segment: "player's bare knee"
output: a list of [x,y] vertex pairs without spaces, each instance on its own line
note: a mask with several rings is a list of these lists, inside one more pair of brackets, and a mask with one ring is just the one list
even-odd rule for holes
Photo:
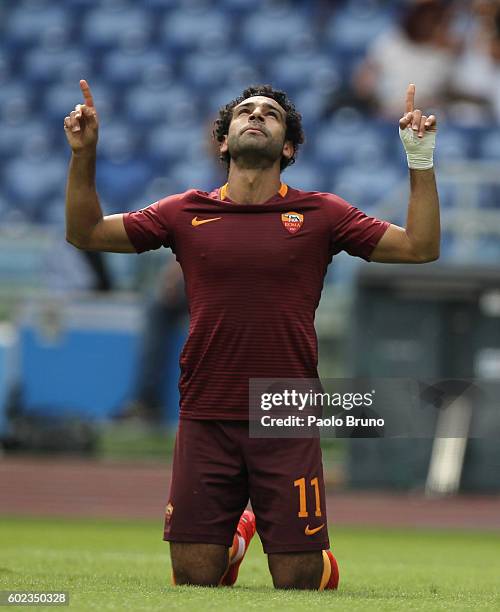
[[217,577],[216,574],[210,571],[194,571],[189,568],[177,568],[174,572],[175,586],[196,586],[215,587],[219,585],[220,580],[220,576]]
[[222,545],[170,542],[170,550],[174,580],[176,585],[217,586],[227,567],[228,557],[228,548]]
[[268,554],[268,561],[269,567],[272,577],[274,587],[278,589],[307,589],[316,590],[319,586],[323,569],[322,551],[312,551],[314,552],[294,553],[286,553]]
[[319,578],[313,574],[304,571],[299,574],[288,574],[284,575],[280,574],[273,576],[273,584],[274,588],[279,589],[317,590],[319,587]]

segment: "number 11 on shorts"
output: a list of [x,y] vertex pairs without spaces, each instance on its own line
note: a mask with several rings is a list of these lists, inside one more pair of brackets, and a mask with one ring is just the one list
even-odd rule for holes
[[[305,518],[309,516],[307,509],[306,490],[306,479],[303,477],[294,481],[294,487],[299,487],[299,507],[298,518]],[[310,482],[310,486],[314,487],[315,495],[315,517],[321,517],[322,515],[320,504],[320,494],[318,477],[314,477]]]

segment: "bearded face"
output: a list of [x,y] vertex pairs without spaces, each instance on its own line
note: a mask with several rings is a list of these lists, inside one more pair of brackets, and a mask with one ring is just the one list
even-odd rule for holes
[[289,157],[294,153],[291,144],[285,141],[286,127],[286,112],[275,100],[262,96],[253,96],[243,101],[235,107],[227,136],[221,146],[221,152],[228,152],[233,163],[242,168],[267,168],[279,163],[283,155]]

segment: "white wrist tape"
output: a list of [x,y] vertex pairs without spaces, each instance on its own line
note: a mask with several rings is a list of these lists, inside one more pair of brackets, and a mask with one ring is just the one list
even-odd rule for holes
[[399,129],[399,134],[407,155],[408,167],[411,169],[429,169],[433,167],[433,154],[435,147],[436,135],[436,131],[425,131],[422,138],[418,138],[417,132],[408,127],[403,130]]

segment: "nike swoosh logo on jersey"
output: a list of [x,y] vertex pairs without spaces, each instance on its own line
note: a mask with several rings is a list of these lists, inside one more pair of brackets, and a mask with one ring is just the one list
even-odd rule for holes
[[309,525],[306,526],[304,532],[307,536],[313,535],[318,532],[323,528],[325,524],[323,523],[318,527],[311,529],[310,530]]
[[202,220],[198,220],[198,218],[196,217],[194,217],[191,222],[192,226],[195,227],[199,226],[200,225],[221,219],[221,217],[215,218],[206,219]]

